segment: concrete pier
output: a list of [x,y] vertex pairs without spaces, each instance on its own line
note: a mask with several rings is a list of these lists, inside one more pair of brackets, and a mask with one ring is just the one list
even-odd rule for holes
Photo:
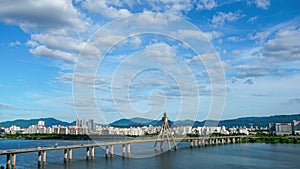
[[9,168],[10,168],[10,154],[7,154],[6,163],[6,167]]
[[38,164],[39,166],[42,160],[41,151],[39,151],[38,154]]
[[14,167],[15,169],[16,163],[16,154],[12,154],[12,165],[11,163],[13,169]]
[[67,160],[67,149],[64,149],[64,162],[68,161]]
[[188,141],[190,142],[190,148],[193,148],[193,140]]
[[93,147],[91,147],[91,158],[94,159],[95,153],[95,148]]
[[69,161],[72,161],[72,149],[69,149]]
[[90,155],[90,148],[88,146],[86,149],[86,159],[88,159]]
[[109,149],[107,145],[106,147],[106,151],[105,152],[107,158],[109,154]]
[[110,156],[113,157],[114,152],[114,148],[112,144],[110,147]]
[[126,155],[126,145],[124,144],[122,144],[122,157],[125,157]]
[[46,151],[42,151],[43,155],[42,161],[44,165],[45,163],[46,165]]
[[127,153],[128,157],[130,157],[131,149],[129,148],[131,148],[129,143],[128,145],[127,143]]

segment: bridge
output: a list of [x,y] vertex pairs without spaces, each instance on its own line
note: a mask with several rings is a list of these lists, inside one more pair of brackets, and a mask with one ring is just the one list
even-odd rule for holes
[[[0,150],[0,155],[6,155],[6,168],[16,168],[16,160],[17,154],[24,153],[37,152],[37,162],[39,166],[42,164],[46,165],[46,157],[47,151],[52,151],[63,150],[63,156],[64,161],[72,161],[72,150],[75,149],[82,149],[82,148],[86,149],[86,158],[89,159],[89,158],[94,159],[95,155],[95,147],[105,147],[105,153],[106,157],[110,156],[112,157],[114,153],[114,146],[118,145],[122,145],[122,156],[129,158],[131,153],[130,146],[133,144],[143,143],[150,142],[154,142],[154,149],[157,143],[161,143],[160,148],[163,149],[163,142],[169,142],[168,150],[171,150],[170,143],[170,138],[165,138],[163,139],[143,139],[119,141],[99,143],[86,144],[72,145],[62,146],[44,147],[32,148],[18,149]],[[219,137],[191,137],[177,138],[173,138],[173,141],[178,142],[189,142],[191,148],[196,147],[201,147],[217,145],[225,144],[229,144],[240,143],[242,138],[248,138],[252,136],[221,136]],[[174,150],[176,150],[178,146],[174,145]]]

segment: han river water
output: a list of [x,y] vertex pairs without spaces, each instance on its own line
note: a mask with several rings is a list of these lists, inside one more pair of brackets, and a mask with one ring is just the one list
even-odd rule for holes
[[[125,158],[115,154],[113,158],[105,158],[105,150],[99,147],[95,149],[95,160],[86,160],[85,155],[85,149],[77,149],[73,150],[73,161],[64,163],[63,160],[63,150],[57,151],[47,151],[47,164],[43,167],[39,168],[56,169],[141,169],[158,169],[162,168],[167,169],[194,169],[198,168],[209,169],[223,168],[238,169],[251,169],[249,168],[262,169],[270,168],[275,169],[281,169],[285,168],[292,169],[300,169],[300,144],[276,144],[254,143],[233,144],[196,148],[189,148],[189,143],[179,143],[179,150],[175,151],[174,150],[157,155],[148,157],[142,149],[151,147],[153,143],[144,143],[142,144],[131,144],[131,150],[132,154],[136,153],[140,157],[145,157],[143,158]],[[75,141],[47,140],[0,140],[0,149],[10,149],[36,147],[52,146],[56,144],[61,145],[68,145],[88,143],[89,142]],[[37,161],[37,153],[27,153],[25,154],[17,154],[16,169],[38,168]],[[0,158],[0,166],[5,166],[6,156],[2,155]],[[117,154],[122,148],[117,146],[114,149]]]

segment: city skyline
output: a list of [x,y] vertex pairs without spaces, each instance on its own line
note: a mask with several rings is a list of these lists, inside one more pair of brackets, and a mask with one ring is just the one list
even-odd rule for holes
[[[103,52],[98,53],[88,44],[94,39],[99,40],[103,48],[111,46],[113,42],[124,39],[123,37],[107,34],[95,39],[96,31],[127,16],[136,19],[136,23],[152,23],[151,26],[156,27],[158,23],[167,25],[179,18],[195,26],[200,33],[189,30],[179,30],[175,33],[169,26],[170,35],[181,37],[186,40],[197,37],[201,40],[200,36],[205,35],[206,41],[201,45],[211,43],[224,71],[225,80],[224,112],[219,111],[218,117],[225,119],[253,116],[263,116],[299,113],[300,93],[298,82],[300,82],[300,21],[299,2],[295,0],[283,1],[256,0],[234,1],[203,0],[195,1],[147,1],[143,2],[133,1],[73,1],[68,0],[42,1],[38,2],[30,0],[20,2],[6,1],[0,1],[0,51],[2,56],[0,78],[0,111],[1,121],[5,121],[17,119],[29,119],[39,117],[52,117],[66,121],[79,118],[91,119],[87,114],[91,113],[96,122],[111,122],[124,118],[141,117],[155,119],[160,119],[165,110],[172,119],[189,119],[201,121],[209,117],[208,113],[212,108],[212,99],[221,95],[219,91],[212,93],[211,87],[215,82],[210,75],[223,73],[209,70],[205,62],[198,63],[196,58],[210,58],[214,56],[202,54],[198,56],[196,52],[191,50],[181,41],[157,34],[130,35],[113,47],[112,51],[106,55],[102,61],[97,60],[97,72],[89,73],[87,68],[74,74],[84,54],[91,52],[93,57],[102,56]],[[92,86],[95,98],[85,97],[81,100],[76,100],[77,90],[75,83],[88,88]],[[187,66],[194,76],[184,76],[186,72],[178,72],[174,67],[182,65]],[[130,79],[127,85],[122,83],[123,77]],[[150,67],[142,67],[148,63],[157,63]],[[195,81],[198,93],[192,90]],[[91,107],[92,102],[96,102],[97,107]],[[186,101],[180,102],[185,95]],[[83,115],[77,112],[88,113]],[[197,106],[193,107],[194,101]]]

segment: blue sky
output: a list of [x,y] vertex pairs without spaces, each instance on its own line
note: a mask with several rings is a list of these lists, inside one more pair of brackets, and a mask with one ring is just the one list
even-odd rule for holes
[[53,117],[66,121],[72,121],[78,118],[93,118],[100,123],[111,122],[121,118],[141,117],[158,119],[165,110],[172,119],[190,119],[203,120],[208,118],[223,119],[250,116],[261,116],[299,113],[300,101],[300,11],[300,3],[296,0],[233,0],[229,1],[207,0],[177,0],[137,1],[127,0],[123,1],[69,0],[46,0],[42,1],[28,0],[1,0],[0,5],[0,49],[1,55],[0,70],[0,121],[49,117]]

